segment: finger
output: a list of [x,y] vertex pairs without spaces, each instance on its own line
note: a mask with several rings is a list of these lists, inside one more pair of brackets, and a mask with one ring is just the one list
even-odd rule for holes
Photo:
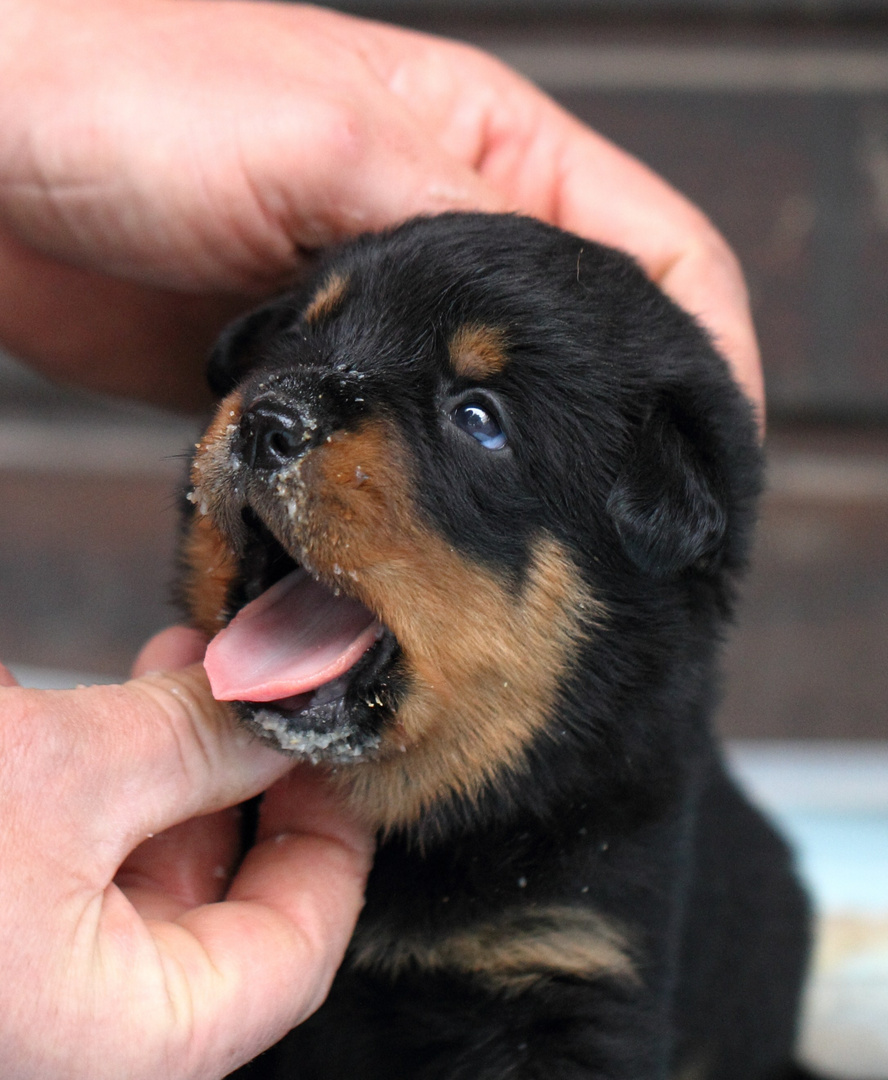
[[[111,9],[83,51],[56,56],[35,41],[36,70],[56,68],[52,102],[35,77],[35,113],[51,109],[60,85],[70,88],[57,129],[43,126],[27,161],[14,160],[6,171],[5,221],[19,242],[56,259],[131,281],[189,292],[242,294],[276,290],[304,265],[304,253],[357,233],[388,226],[416,213],[473,207],[501,210],[503,202],[467,164],[443,152],[433,133],[394,97],[368,62],[365,40],[372,24],[301,6],[220,4],[143,5],[133,18]],[[93,62],[108,45],[138,48],[139,65],[98,74]],[[65,120],[85,113],[94,118],[92,143],[66,142]],[[138,134],[130,122],[132,109],[151,101]],[[191,167],[170,173],[169,163],[187,155]],[[107,90],[101,111],[93,115],[96,87]],[[206,61],[195,78],[195,48]],[[89,183],[78,186],[72,177],[89,176]]]
[[144,841],[126,859],[115,878],[115,882],[143,918],[175,920],[186,911],[203,904],[220,901],[226,893],[241,853],[242,812],[238,806],[184,822]]
[[[130,812],[137,834],[158,833],[183,821],[235,805],[257,794],[292,768],[292,759],[261,742],[236,721],[229,706],[214,701],[202,666],[194,665],[184,670],[143,676],[119,689],[127,695],[133,721],[132,729],[140,747],[138,777],[134,777],[128,754],[119,754],[115,763],[127,788],[135,793]],[[112,698],[116,688],[96,688],[109,691]]]
[[207,637],[199,631],[189,627],[178,625],[162,630],[146,643],[133,664],[132,677],[137,678],[144,675],[165,671],[177,670],[202,661],[206,650]]
[[697,247],[689,247],[665,273],[659,282],[664,291],[682,307],[695,316],[709,333],[716,347],[729,363],[738,382],[755,407],[760,427],[764,430],[765,416],[765,388],[759,348],[749,304],[749,297],[740,267],[726,243],[718,236],[711,236]]
[[[220,900],[226,891],[241,851],[242,810],[237,806],[186,821],[147,839],[132,852],[121,867],[114,881],[144,918],[173,919],[192,907]],[[133,666],[133,677],[164,671],[177,670],[202,660],[208,639],[200,631],[184,626],[172,626],[158,633],[143,647]]]
[[0,687],[15,687],[19,686],[19,683],[6,666],[0,663]]
[[561,178],[557,201],[557,225],[628,251],[671,298],[701,322],[724,357],[728,360],[740,385],[758,408],[763,410],[764,394],[760,360],[744,279],[737,261],[724,239],[698,209],[639,161],[572,119],[566,124],[562,152],[552,151],[552,160],[558,163]]
[[[129,855],[115,877],[115,882],[143,918],[174,919],[189,908],[222,899],[240,853],[242,812],[238,806],[192,819],[148,838]],[[172,626],[158,633],[143,647],[133,666],[133,677],[183,668],[202,660],[206,645],[206,636],[190,627]]]
[[[230,900],[272,902],[291,912],[299,911],[298,903],[290,907],[291,884],[301,882],[305,875],[332,874],[327,887],[316,877],[317,894],[326,894],[330,909],[328,913],[334,926],[341,923],[344,913],[351,911],[354,900],[351,888],[340,898],[335,888],[340,857],[346,852],[346,864],[367,870],[374,850],[374,839],[371,831],[351,814],[323,771],[307,766],[299,766],[271,787],[263,797],[256,840],[227,894]],[[296,860],[289,860],[285,874],[280,868],[282,850],[289,850],[295,844],[307,853],[316,847],[321,857],[310,871]]]
[[650,276],[681,306],[701,321],[724,356],[730,361],[740,383],[755,403],[763,404],[763,388],[758,349],[749,308],[748,295],[739,264],[724,239],[700,211],[641,162],[571,119],[567,126],[563,152],[555,158],[560,161],[562,178],[559,205],[563,226],[622,248],[635,256]]
[[6,232],[0,231],[0,276],[5,284],[0,297],[0,340],[8,350],[49,377],[108,393],[135,396],[159,405],[184,409],[203,409],[211,400],[205,383],[204,370],[206,354],[224,324],[255,301],[230,295],[197,296],[117,279],[98,271],[71,266],[38,253]]
[[332,839],[351,847],[372,850],[374,840],[365,825],[349,813],[337,789],[332,785],[328,773],[322,768],[302,764],[297,766],[265,792],[260,809],[256,840],[257,844],[274,839],[283,834],[308,831],[329,835]]
[[[194,666],[178,672],[146,676],[121,686],[99,686],[70,691],[37,691],[3,688],[2,771],[10,805],[20,818],[13,826],[34,835],[34,843],[60,819],[73,850],[65,853],[66,864],[80,863],[95,885],[111,879],[121,862],[141,841],[176,824],[239,803],[263,790],[292,767],[292,760],[260,743],[235,722],[228,708],[213,700],[203,668]],[[36,794],[51,791],[52,800]]]
[[[177,927],[158,927],[160,947],[176,954],[176,962],[193,976],[189,999],[198,1011],[193,1028],[206,1028],[208,1044],[241,1046],[241,1062],[278,1039],[321,1004],[342,958],[363,901],[372,848],[369,837],[352,823],[318,779],[302,776],[276,790],[275,826],[286,823],[288,830],[260,842],[248,857],[232,885],[227,902],[191,911],[181,917]],[[199,1015],[203,1002],[214,1002],[214,1015]],[[202,993],[196,975],[209,981]]]
[[[276,268],[274,282],[297,271],[306,252],[313,252],[363,233],[388,228],[416,215],[458,210],[504,211],[515,208],[504,193],[496,189],[468,163],[445,152],[427,124],[416,118],[383,88],[371,84],[361,86],[361,108],[349,98],[333,99],[323,96],[303,102],[298,118],[286,116],[287,138],[280,140],[278,170],[288,177],[288,186],[264,213],[290,241],[286,260]],[[270,258],[262,265],[244,269],[244,282],[267,290],[272,286]],[[308,158],[299,149],[307,145],[314,149]]]

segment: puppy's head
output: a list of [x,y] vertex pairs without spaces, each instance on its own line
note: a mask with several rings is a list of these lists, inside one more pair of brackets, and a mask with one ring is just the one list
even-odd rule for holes
[[710,625],[727,602],[729,577],[742,563],[758,473],[754,421],[703,334],[623,256],[538,223],[508,216],[449,215],[415,221],[382,237],[367,237],[338,254],[307,289],[266,306],[228,330],[211,361],[211,382],[224,399],[195,456],[185,552],[187,601],[194,621],[213,637],[205,662],[217,698],[234,701],[245,723],[288,752],[346,769],[353,797],[382,826],[405,825],[444,803],[470,805],[495,788],[509,787],[554,745],[589,746],[630,702],[633,665],[646,664],[651,683],[663,683],[675,649],[665,643],[678,627]]

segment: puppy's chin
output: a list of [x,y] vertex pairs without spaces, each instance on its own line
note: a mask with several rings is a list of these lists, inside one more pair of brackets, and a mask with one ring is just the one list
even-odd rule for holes
[[360,730],[343,698],[321,705],[311,705],[301,708],[287,707],[287,703],[265,703],[235,702],[234,706],[239,719],[262,739],[286,753],[315,764],[343,765],[360,763],[374,758],[381,742],[381,735]]
[[375,642],[347,672],[311,691],[269,701],[236,701],[232,703],[240,720],[261,738],[287,753],[315,764],[346,765],[372,760],[378,755],[385,730],[393,721],[396,707],[400,652],[397,640],[384,628]]

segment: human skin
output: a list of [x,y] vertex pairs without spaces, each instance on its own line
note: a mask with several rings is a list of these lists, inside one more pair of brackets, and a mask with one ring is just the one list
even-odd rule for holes
[[[20,1080],[166,1080],[216,1080],[273,1043],[321,1003],[342,956],[360,907],[372,850],[371,838],[337,806],[320,778],[291,768],[286,757],[235,731],[225,708],[213,702],[200,665],[149,675],[121,686],[50,692],[19,689],[0,665],[0,958],[0,1056],[5,1074]],[[181,627],[155,638],[138,666],[174,668],[199,658],[205,642]],[[256,843],[234,876],[238,823],[232,806],[268,787]]]
[[3,0],[0,51],[0,342],[56,378],[174,405],[193,406],[204,398],[200,361],[220,326],[236,312],[298,277],[317,250],[365,230],[388,226],[414,214],[464,208],[521,211],[630,252],[674,299],[703,321],[758,407],[763,403],[759,361],[742,276],[732,252],[703,214],[650,170],[582,124],[498,61],[468,46],[305,6],[207,0]]
[[[309,7],[207,0],[0,0],[0,343],[55,379],[186,409],[204,403],[202,358],[224,321],[304,274],[320,249],[368,229],[383,228],[418,213],[458,209],[522,211],[631,252],[654,280],[705,324],[753,400],[761,406],[761,377],[742,276],[726,244],[702,214],[648,169],[585,127],[508,69],[475,49]],[[178,627],[146,646],[132,684],[59,693],[24,690],[0,667],[0,969],[17,973],[0,981],[0,1062],[16,1078],[161,1080],[220,1077],[277,1039],[322,1000],[359,910],[372,844],[317,781],[276,753],[245,741],[211,697],[199,667],[203,639]],[[235,875],[239,838],[234,804],[268,787],[257,844]]]

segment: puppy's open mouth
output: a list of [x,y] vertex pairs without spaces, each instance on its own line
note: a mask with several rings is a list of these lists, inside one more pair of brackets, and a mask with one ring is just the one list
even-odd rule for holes
[[367,757],[379,746],[381,726],[393,708],[400,651],[396,639],[368,608],[355,599],[325,585],[287,555],[270,533],[254,519],[250,526],[250,539],[243,557],[236,616],[209,644],[204,663],[216,699],[233,702],[246,723],[287,751],[315,760],[350,761]]

